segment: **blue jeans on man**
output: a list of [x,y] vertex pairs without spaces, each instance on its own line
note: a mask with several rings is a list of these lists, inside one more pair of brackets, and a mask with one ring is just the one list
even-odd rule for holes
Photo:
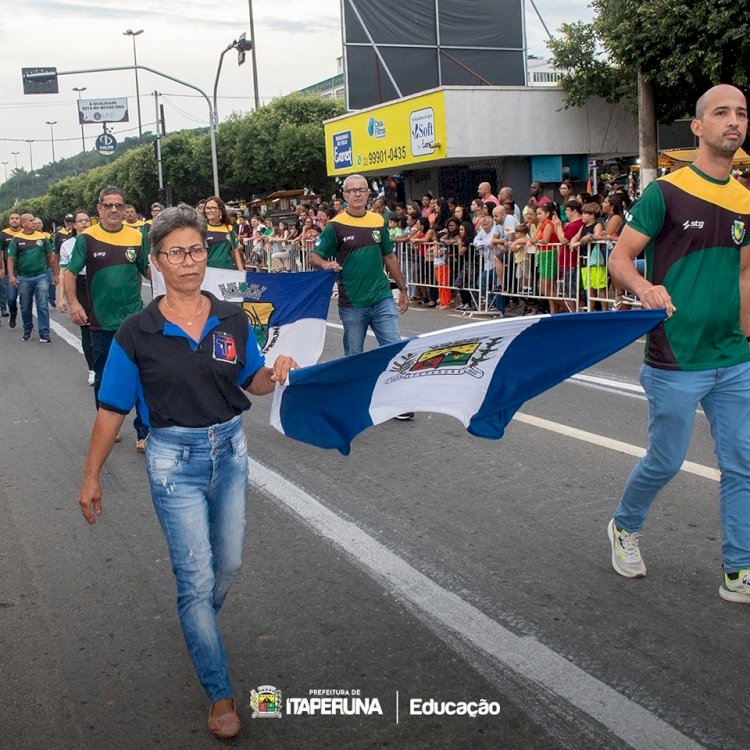
[[687,453],[697,407],[701,405],[708,419],[721,475],[720,486],[720,512],[723,531],[722,555],[725,571],[733,573],[750,567],[750,362],[724,368],[699,371],[677,371],[658,369],[643,364],[640,378],[649,402],[649,444],[647,453],[636,465],[627,480],[622,498],[615,512],[614,519],[617,527],[631,533],[641,530],[650,507],[657,494],[679,470]]
[[399,314],[393,297],[389,297],[371,306],[363,307],[339,307],[339,313],[344,329],[344,350],[346,357],[364,351],[364,343],[368,327],[370,327],[375,335],[379,345],[394,343],[402,340],[399,327]]
[[494,308],[503,313],[507,305],[507,298],[501,294],[493,294],[487,290],[495,287],[497,280],[495,269],[486,269],[482,271],[479,279],[480,295],[480,299],[487,296],[489,308]]
[[21,311],[24,335],[30,335],[33,329],[32,307],[34,302],[36,303],[38,330],[41,339],[49,338],[50,331],[49,326],[48,283],[48,276],[46,272],[33,276],[17,276],[18,288],[18,299]]
[[229,589],[240,568],[245,530],[245,510],[247,502],[248,465],[247,446],[241,414],[227,422],[204,428],[166,427],[152,429],[146,445],[146,462],[153,504],[164,533],[176,582],[178,615],[189,653],[202,686],[210,702],[231,698],[233,694],[226,657],[217,621],[217,615]]
[[[95,374],[94,387],[94,395],[96,408],[99,409],[99,401],[98,396],[107,359],[116,331],[110,330],[90,329],[91,343],[91,349],[93,357],[93,370]],[[149,430],[142,420],[139,409],[138,404],[136,404],[136,416],[134,422],[134,426],[138,440],[144,439],[149,434]]]

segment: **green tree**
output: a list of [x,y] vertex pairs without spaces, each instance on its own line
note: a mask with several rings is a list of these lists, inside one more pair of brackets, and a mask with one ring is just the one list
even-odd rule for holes
[[276,100],[232,125],[232,138],[228,179],[243,194],[268,192],[275,189],[286,189],[306,187],[325,191],[330,185],[325,170],[325,146],[323,121],[343,113],[343,104],[339,101],[311,95],[293,94]]
[[565,72],[562,81],[570,105],[580,106],[590,94],[612,101],[628,96],[634,99],[638,73],[652,84],[656,118],[664,123],[692,114],[697,96],[716,83],[732,83],[742,89],[750,88],[750,73],[746,63],[750,53],[750,37],[747,33],[747,4],[728,0],[591,0],[596,16],[591,24],[566,24],[561,27],[559,36],[548,43],[554,65]]
[[656,176],[657,156],[656,121],[668,123],[692,113],[697,99],[706,90],[716,83],[732,83],[740,88],[747,89],[750,79],[745,63],[750,52],[750,38],[747,34],[747,4],[724,0],[592,0],[595,17],[591,24],[568,24],[561,27],[561,36],[548,43],[554,65],[565,71],[561,83],[567,94],[566,106],[580,106],[590,95],[602,96],[610,102],[627,96],[638,113],[642,189]]

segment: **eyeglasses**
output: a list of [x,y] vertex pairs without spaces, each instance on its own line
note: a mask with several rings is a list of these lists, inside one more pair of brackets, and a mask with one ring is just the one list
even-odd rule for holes
[[368,192],[368,188],[364,187],[357,188],[352,188],[346,189],[342,192],[357,195],[363,195]]
[[205,211],[218,211],[220,207],[216,206],[212,206],[206,205],[204,208]]
[[125,204],[121,202],[104,202],[99,205],[108,210],[121,210],[124,208]]
[[192,261],[198,263],[205,261],[207,257],[208,251],[206,247],[202,245],[195,245],[188,248],[178,247],[174,247],[164,251],[159,251],[159,254],[166,255],[167,259],[170,264],[178,265],[183,263],[187,255],[190,255]]

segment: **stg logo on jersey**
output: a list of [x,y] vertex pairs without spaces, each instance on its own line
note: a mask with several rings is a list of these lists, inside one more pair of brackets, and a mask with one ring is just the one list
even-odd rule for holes
[[694,229],[703,229],[705,221],[693,220],[686,220],[683,224],[683,230]]

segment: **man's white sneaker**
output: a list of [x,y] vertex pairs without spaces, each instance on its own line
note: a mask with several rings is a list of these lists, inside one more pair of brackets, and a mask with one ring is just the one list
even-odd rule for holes
[[639,532],[631,533],[618,528],[612,518],[608,525],[607,530],[612,552],[611,560],[613,567],[618,574],[630,578],[642,577],[646,575],[646,567],[641,556],[639,545]]
[[93,386],[95,382],[95,373],[93,370],[89,370],[88,373],[88,384],[89,386]]
[[750,604],[750,569],[743,569],[736,573],[724,573],[724,580],[719,590],[719,594],[722,599],[732,602],[746,604]]

